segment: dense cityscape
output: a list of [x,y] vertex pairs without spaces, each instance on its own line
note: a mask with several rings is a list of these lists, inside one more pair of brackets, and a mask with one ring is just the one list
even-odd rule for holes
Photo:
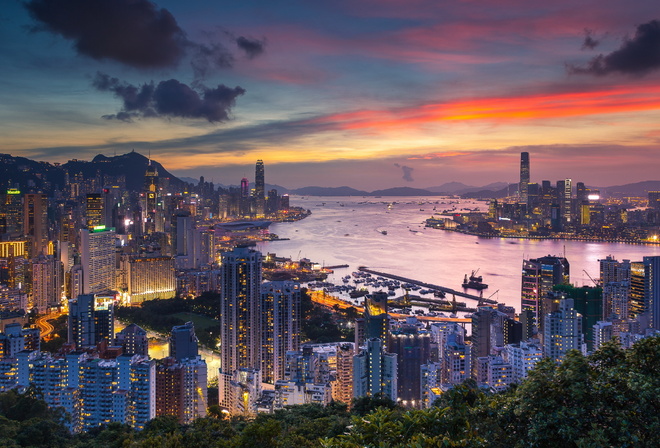
[[233,2],[157,0],[24,0],[4,2],[0,19],[0,397],[0,447],[15,448],[283,448],[534,447],[545,448],[656,447],[660,424],[660,183],[658,164],[660,104],[660,31],[657,0],[461,1],[457,2],[360,0],[319,2],[301,0]]
[[[243,177],[239,187],[217,188],[202,178],[196,186],[171,177],[157,162],[133,152],[122,156],[48,167],[49,178],[18,165],[14,157],[2,156],[8,172],[17,172],[0,198],[0,246],[1,392],[35,390],[49,407],[64,409],[67,429],[79,434],[116,422],[142,431],[154,418],[171,416],[184,426],[211,415],[250,418],[299,405],[329,406],[334,402],[356,407],[359,399],[374,397],[405,409],[432,409],[451,391],[471,380],[479,390],[497,394],[523,382],[544,358],[559,366],[573,350],[586,357],[612,341],[627,350],[645,338],[660,334],[660,287],[656,281],[660,257],[650,256],[634,261],[603,257],[593,286],[572,286],[568,258],[549,255],[523,260],[519,306],[509,306],[482,295],[487,286],[476,272],[465,276],[463,291],[364,268],[343,277],[343,286],[325,282],[328,273],[347,266],[322,267],[310,260],[265,255],[254,248],[256,242],[278,240],[267,231],[271,222],[305,219],[312,211],[293,206],[288,196],[266,190],[264,161],[256,161],[254,183]],[[510,198],[490,201],[489,222],[483,213],[456,214],[442,223],[471,222],[466,216],[478,215],[478,228],[504,221],[519,228],[530,222],[572,232],[576,208],[584,223],[603,211],[593,194],[585,201],[580,183],[575,198],[568,178],[545,203],[529,181],[529,153],[522,153],[519,186]],[[144,165],[143,181],[131,190],[124,175],[107,175],[108,167],[128,157],[133,165]],[[167,355],[162,348],[158,359],[149,355],[156,336],[167,337]],[[657,192],[648,192],[648,206],[636,212],[655,215]],[[518,218],[491,216],[504,210],[518,210]],[[456,295],[477,301],[474,305],[456,301]],[[214,355],[220,359],[219,368],[208,365]]]

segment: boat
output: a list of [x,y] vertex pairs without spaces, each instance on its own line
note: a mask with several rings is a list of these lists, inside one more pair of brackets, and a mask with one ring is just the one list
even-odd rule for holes
[[487,284],[483,283],[483,276],[476,276],[478,269],[477,271],[473,271],[469,277],[466,273],[463,283],[463,288],[468,289],[482,290],[488,288]]
[[380,232],[384,235],[387,235],[388,234],[387,230],[383,230]]

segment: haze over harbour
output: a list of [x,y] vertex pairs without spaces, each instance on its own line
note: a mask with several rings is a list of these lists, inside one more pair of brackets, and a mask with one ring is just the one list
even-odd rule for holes
[[263,242],[258,245],[259,250],[293,258],[303,257],[325,265],[349,264],[350,268],[337,270],[329,279],[335,283],[341,283],[341,277],[362,266],[460,290],[464,276],[477,268],[489,287],[483,291],[485,298],[499,290],[492,298],[520,310],[521,268],[523,259],[564,254],[570,263],[571,284],[594,286],[583,270],[597,280],[599,273],[598,260],[610,255],[620,260],[640,261],[642,257],[660,255],[660,246],[578,241],[493,238],[483,238],[454,232],[425,228],[423,222],[433,214],[456,207],[458,212],[463,208],[488,208],[485,201],[459,200],[440,197],[390,197],[374,198],[352,197],[294,197],[292,203],[311,210],[312,214],[303,220],[292,223],[273,223],[269,230],[290,241]]

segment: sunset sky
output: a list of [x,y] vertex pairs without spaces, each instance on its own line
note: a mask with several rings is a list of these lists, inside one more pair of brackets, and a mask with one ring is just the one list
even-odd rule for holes
[[407,0],[263,1],[31,0],[7,0],[0,15],[0,152],[54,162],[135,151],[151,155],[177,176],[204,177],[220,184],[237,184],[243,176],[253,179],[256,159],[265,161],[267,182],[294,188],[310,185],[351,187],[370,190],[395,186],[428,187],[452,181],[481,186],[496,181],[516,182],[520,151],[530,151],[532,181],[569,178],[599,187],[660,178],[660,9],[657,0],[555,0],[547,3],[524,0]]

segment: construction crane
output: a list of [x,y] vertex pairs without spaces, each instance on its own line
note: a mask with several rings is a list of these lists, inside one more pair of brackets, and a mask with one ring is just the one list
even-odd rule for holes
[[[483,305],[484,300],[483,295],[483,291],[484,290],[480,291],[480,295],[478,305],[478,307],[484,306]],[[485,299],[487,300],[490,299],[496,294],[499,292],[499,289],[498,289]]]
[[597,287],[601,287],[601,285],[598,281],[594,280],[586,270],[583,270],[583,271],[587,276],[594,284]]

